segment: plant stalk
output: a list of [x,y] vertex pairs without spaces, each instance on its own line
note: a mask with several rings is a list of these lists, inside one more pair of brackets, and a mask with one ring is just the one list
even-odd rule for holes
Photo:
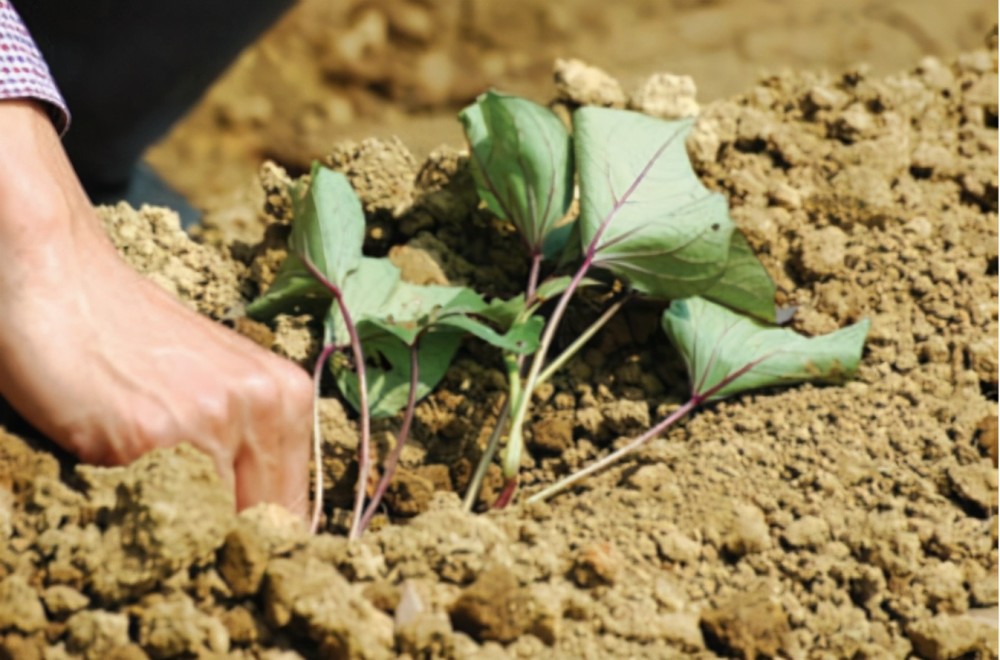
[[557,329],[568,306],[569,301],[588,270],[595,256],[595,250],[589,249],[583,262],[559,300],[555,309],[547,324],[538,348],[534,355],[520,398],[515,407],[511,422],[510,433],[504,457],[504,476],[509,479],[515,476],[519,469],[521,452],[523,448],[523,425],[533,392],[538,383],[538,379],[549,348],[553,340]]
[[359,535],[365,531],[373,518],[398,466],[402,451],[409,437],[411,428],[415,413],[419,380],[419,336],[417,340],[410,348],[410,365],[411,373],[407,403],[395,446],[387,458],[383,468],[383,474],[361,519]]
[[655,437],[659,435],[694,409],[703,400],[696,396],[690,399],[658,424],[624,446],[601,459],[549,486],[528,498],[527,503],[541,502],[590,475],[612,464],[641,447]]
[[331,355],[337,348],[334,344],[324,346],[318,358],[313,371],[314,390],[313,413],[313,458],[315,466],[314,489],[314,499],[310,525],[310,534],[316,534],[318,530],[322,513],[324,483],[323,482],[322,447],[322,438],[320,424],[320,413],[319,409],[321,381],[324,368]]
[[347,329],[353,353],[358,380],[361,434],[359,446],[359,472],[349,540],[356,540],[360,535],[360,523],[363,512],[366,488],[370,470],[370,413],[368,404],[367,381],[364,355],[357,329],[339,287],[332,283],[312,262],[305,254],[298,254],[299,258],[312,275],[326,288],[331,292],[338,306]]
[[571,344],[542,371],[538,378],[538,385],[546,382],[579,352],[587,342],[609,322],[627,301],[631,296],[625,295],[615,301]]
[[655,426],[623,447],[583,469],[560,480],[528,498],[527,503],[543,501],[584,478],[610,465],[639,448],[653,438],[657,436],[731,383],[747,373],[769,356],[763,356],[728,374],[712,387],[702,392],[695,392],[688,401]]
[[490,465],[499,447],[500,441],[509,415],[511,400],[510,396],[505,396],[502,406],[484,452],[477,465],[476,470],[469,484],[463,503],[463,511],[471,512],[475,504],[482,486],[483,481]]
[[540,275],[541,264],[544,256],[539,248],[533,251],[531,258],[531,264],[528,281],[526,288],[526,302],[535,296]]
[[360,524],[364,504],[366,488],[371,468],[370,447],[370,416],[367,387],[366,365],[363,350],[354,324],[342,296],[338,296],[337,301],[350,337],[358,378],[360,414],[361,420],[361,435],[359,447],[359,472],[349,540],[356,540],[361,534]]
[[517,475],[516,475],[507,479],[503,488],[493,505],[493,509],[503,509],[510,503],[517,489],[518,481]]
[[509,478],[515,477],[519,469],[520,457],[523,447],[523,426],[531,398],[531,394],[537,385],[539,376],[550,346],[570,300],[596,258],[601,239],[619,211],[627,204],[631,196],[649,172],[653,164],[669,145],[669,141],[659,148],[621,197],[616,199],[613,205],[596,230],[588,245],[582,262],[566,290],[560,298],[554,311],[547,324],[538,349],[534,355],[524,389],[524,394],[515,409],[512,419],[509,438],[504,458],[504,475]]
[[[509,389],[494,427],[488,440],[487,446],[477,465],[476,470],[469,484],[463,503],[463,510],[471,512],[481,489],[483,481],[490,465],[498,450],[511,408],[512,400],[516,406],[522,397],[521,381],[525,355],[504,354],[504,360],[507,370]],[[537,291],[539,271],[537,267],[541,262],[541,252],[534,254],[531,273],[528,280],[526,300],[534,297]]]
[[[468,487],[463,503],[463,510],[471,512],[477,498],[487,471],[498,449],[507,418],[510,413],[511,400],[518,401],[521,395],[520,380],[520,370],[524,362],[524,355],[517,357],[516,367],[509,365],[508,374],[511,384],[511,393],[505,399],[496,424],[491,434],[486,447]],[[612,304],[582,335],[539,375],[538,384],[546,382],[552,375],[575,355],[586,342],[604,326],[627,301],[628,296],[623,296]]]

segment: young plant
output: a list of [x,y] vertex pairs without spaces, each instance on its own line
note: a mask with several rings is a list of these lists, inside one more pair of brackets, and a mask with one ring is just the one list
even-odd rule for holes
[[[367,360],[369,403],[373,417],[392,416],[405,404],[405,412],[396,444],[386,461],[382,476],[360,521],[357,534],[362,533],[374,515],[389,484],[408,436],[417,400],[430,393],[445,374],[464,336],[470,334],[510,354],[530,352],[536,350],[542,322],[536,317],[497,324],[508,329],[503,334],[479,319],[495,317],[490,307],[478,294],[464,287],[442,286],[418,286],[399,280],[399,271],[385,260],[370,260],[380,262],[381,282],[396,281],[391,291],[379,304],[369,294],[362,305],[367,309],[354,311],[358,326],[358,335],[367,355],[374,359]],[[336,372],[341,391],[352,404],[359,406],[360,382],[356,373],[339,368]],[[342,320],[337,309],[332,308],[329,326],[337,327]],[[360,283],[355,290],[372,292]]]
[[[567,215],[573,200],[574,173],[571,138],[564,124],[549,110],[527,100],[494,92],[487,92],[459,114],[469,143],[473,175],[481,198],[488,209],[499,217],[510,221],[522,234],[530,260],[530,267],[524,295],[496,306],[495,312],[513,321],[531,319],[544,299],[558,295],[570,284],[570,278],[550,281],[543,292],[539,290],[542,261],[564,255],[572,241],[573,224]],[[471,480],[464,503],[466,510],[472,510],[487,468],[497,450],[511,405],[520,405],[523,357],[507,354],[504,359],[508,372],[509,390],[483,456]]]
[[717,400],[749,390],[808,381],[843,382],[856,371],[870,322],[864,320],[824,336],[807,338],[787,328],[772,327],[702,298],[696,297],[672,302],[662,319],[663,327],[671,342],[682,355],[688,372],[691,394],[689,400],[646,432],[602,459],[531,496],[527,502],[543,501],[587,476],[620,460],[658,436],[701,404]]
[[[297,185],[290,191],[293,204],[293,220],[289,242],[289,252],[267,292],[248,306],[247,315],[260,319],[269,318],[277,313],[303,304],[316,303],[329,305],[332,298],[343,315],[351,349],[356,363],[363,364],[362,348],[344,298],[344,284],[361,263],[361,250],[364,238],[365,222],[360,203],[346,178],[314,163],[308,187]],[[314,404],[313,448],[315,467],[315,492],[311,526],[313,532],[317,531],[322,510],[323,477],[318,405]],[[359,460],[362,476],[367,474],[370,427],[367,408],[363,401]],[[315,398],[318,402],[322,367],[338,346],[326,341],[314,372]],[[364,483],[359,479],[357,499],[363,501]],[[360,509],[356,506],[355,517],[360,519]],[[364,374],[362,369],[359,374],[363,382]]]
[[531,264],[526,289],[526,303],[534,296],[539,280],[542,260],[560,257],[569,243],[573,227],[566,217],[573,199],[573,155],[570,135],[564,124],[550,110],[524,99],[488,91],[459,114],[469,141],[473,175],[482,201],[494,214],[513,223],[525,240]]
[[[505,320],[476,293],[464,287],[420,286],[401,281],[399,270],[387,260],[363,257],[364,218],[360,203],[345,177],[317,164],[313,167],[308,188],[297,184],[292,192],[294,206],[288,256],[268,291],[248,307],[248,315],[265,320],[282,311],[298,308],[325,310],[324,344],[313,374],[317,401],[323,369],[337,352],[350,348],[354,369],[347,369],[344,360],[332,360],[336,381],[345,397],[360,413],[359,472],[350,535],[356,539],[371,519],[392,476],[411,427],[416,401],[430,392],[443,377],[464,335],[471,334],[513,354],[536,350],[541,321],[535,318]],[[397,444],[387,461],[373,498],[365,509],[366,489],[370,472],[370,418],[393,416],[406,406]],[[316,489],[312,525],[317,530],[322,508],[322,479],[318,407],[314,407],[314,450],[316,466]],[[478,317],[498,319],[505,332],[499,332]]]
[[[324,344],[314,373],[317,399],[323,368],[329,363],[342,394],[360,413],[359,473],[349,537],[358,538],[377,511],[410,432],[416,403],[444,377],[464,335],[470,334],[502,350],[510,389],[501,414],[468,490],[465,506],[470,510],[508,422],[511,426],[502,459],[505,486],[496,505],[508,504],[515,491],[532,393],[586,344],[630,298],[637,295],[674,301],[664,316],[664,329],[687,361],[692,387],[690,400],[628,446],[531,498],[544,498],[645,444],[700,404],[749,389],[805,380],[837,380],[856,369],[868,322],[811,340],[775,326],[774,284],[730,218],[724,197],[705,189],[693,171],[684,146],[692,121],[662,121],[631,112],[585,107],[573,113],[574,137],[552,111],[522,99],[489,92],[460,114],[470,143],[472,171],[482,200],[493,213],[512,222],[523,235],[530,267],[524,293],[510,300],[487,301],[465,287],[419,286],[401,281],[399,270],[387,260],[363,256],[364,219],[361,206],[345,178],[316,164],[308,185],[293,188],[294,214],[289,255],[267,293],[248,307],[248,313],[263,320],[288,309],[308,309],[324,318]],[[601,284],[588,276],[593,268],[606,270],[625,285],[585,331],[553,360],[548,355],[569,302],[579,289]],[[393,416],[405,408],[395,448],[385,460],[382,476],[365,506],[371,468],[370,418]],[[317,468],[313,528],[319,526],[322,487],[318,410],[314,419],[314,450]],[[579,214],[571,213],[575,180],[579,187]],[[537,313],[549,301],[556,302],[546,322]],[[353,361],[335,355],[349,350]]]
[[[532,268],[524,302],[531,302],[541,256],[579,263],[560,294],[526,374],[511,379],[510,432],[502,458],[506,486],[497,503],[503,507],[515,491],[524,441],[523,432],[533,392],[554,367],[565,363],[584,343],[577,341],[547,367],[548,353],[569,303],[592,268],[605,269],[623,280],[633,293],[666,300],[700,295],[771,323],[775,320],[774,284],[730,219],[725,198],[704,188],[695,174],[686,153],[685,142],[693,121],[663,121],[632,112],[586,107],[574,111],[573,158],[565,157],[550,145],[570,143],[570,136],[557,140],[559,121],[552,112],[523,100],[490,93],[461,113],[470,145],[472,168],[480,194],[489,209],[513,221],[528,242]],[[536,219],[549,205],[536,203],[569,188],[575,160],[580,190],[580,213],[575,222],[543,223]],[[560,233],[549,251],[538,227],[558,227]],[[611,317],[602,313],[588,337]],[[483,459],[492,460],[492,441]],[[476,474],[486,472],[482,463]]]

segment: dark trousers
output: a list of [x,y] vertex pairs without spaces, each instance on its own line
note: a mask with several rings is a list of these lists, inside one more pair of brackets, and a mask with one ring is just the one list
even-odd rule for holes
[[15,6],[43,54],[71,112],[72,123],[63,143],[84,185],[92,195],[123,188],[146,147],[162,136],[196,102],[203,92],[234,58],[292,4],[292,0],[14,0]]

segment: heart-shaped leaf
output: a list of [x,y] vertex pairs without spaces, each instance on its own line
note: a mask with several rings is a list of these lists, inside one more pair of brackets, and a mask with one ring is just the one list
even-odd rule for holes
[[864,320],[829,334],[816,337],[805,337],[790,329],[771,326],[699,297],[675,300],[665,312],[662,321],[665,332],[683,357],[690,378],[692,395],[704,401],[716,400],[748,390],[807,381],[841,382],[851,376],[857,369],[870,321]]
[[634,112],[585,106],[574,112],[574,139],[581,189],[580,235],[584,251],[596,242],[596,264],[627,280],[638,292],[671,300],[702,293],[719,280],[725,270],[734,229],[724,196],[706,189],[694,173],[685,149],[685,140],[693,124],[692,120],[664,121]]
[[557,116],[549,110],[528,100],[491,91],[482,95],[459,114],[469,142],[473,175],[481,198],[496,215],[509,220],[519,229],[533,251],[540,252],[548,259],[560,254],[570,234],[572,223],[563,222],[571,202],[573,193],[573,157],[569,133]]
[[[410,377],[410,348],[416,345],[418,352],[418,398],[425,396],[443,376],[464,334],[470,333],[507,352],[530,353],[537,348],[542,328],[542,319],[535,317],[513,323],[502,334],[476,317],[491,307],[477,294],[466,287],[410,284],[399,279],[399,270],[387,260],[366,257],[346,279],[343,296],[368,360],[367,368],[370,408],[373,416],[392,415],[406,404]],[[339,305],[332,305],[326,319],[328,341],[338,345],[346,344],[349,338]],[[338,384],[351,403],[358,406],[356,374],[343,372],[335,366]]]
[[701,295],[705,298],[745,312],[769,323],[776,323],[775,284],[756,256],[743,234],[738,229],[732,233],[728,259],[722,276],[705,291]]
[[[363,343],[367,362],[366,369],[369,408],[372,418],[383,418],[393,416],[406,405],[410,386],[410,352],[411,348],[389,333],[371,337]],[[430,332],[421,337],[418,349],[418,383],[416,396],[418,400],[429,394],[444,376],[461,342],[464,333],[448,330],[437,332]],[[355,370],[335,367],[334,372],[339,389],[355,409],[359,409],[358,378]]]
[[247,312],[252,317],[265,320],[282,311],[286,311],[302,305],[330,299],[331,295],[308,271],[301,259],[306,258],[333,284],[342,289],[349,274],[359,266],[362,256],[365,222],[361,204],[347,179],[341,174],[314,162],[308,187],[304,191],[301,185],[293,187],[293,220],[289,244],[289,255],[281,265],[274,281],[264,294],[248,305]]

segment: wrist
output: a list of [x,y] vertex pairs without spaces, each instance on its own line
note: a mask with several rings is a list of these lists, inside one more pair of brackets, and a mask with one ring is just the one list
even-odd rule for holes
[[85,253],[91,254],[103,245],[109,245],[99,227],[97,217],[73,170],[51,121],[38,103],[26,100],[1,100],[0,105],[0,300],[11,301],[11,293],[28,282],[62,277],[76,256]]
[[48,116],[40,104],[31,99],[0,100],[0,242],[15,246],[26,240],[34,240],[39,236],[68,231],[71,219],[84,207],[90,206],[65,153],[57,133]]

